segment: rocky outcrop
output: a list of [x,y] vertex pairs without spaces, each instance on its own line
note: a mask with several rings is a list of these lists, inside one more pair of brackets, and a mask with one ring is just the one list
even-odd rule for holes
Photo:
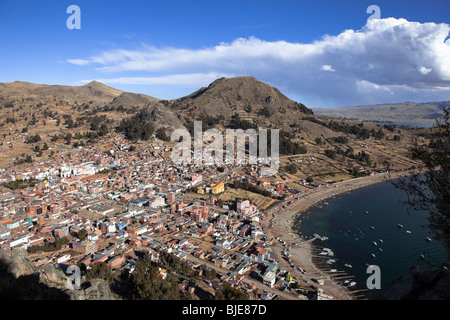
[[111,291],[109,284],[105,280],[99,279],[95,279],[86,283],[82,277],[81,289],[77,290],[68,288],[67,283],[68,278],[61,269],[52,264],[47,264],[42,266],[35,270],[28,257],[26,250],[20,249],[16,249],[12,253],[6,254],[0,254],[0,299],[21,300],[120,300],[119,296]]
[[405,275],[393,281],[387,289],[382,298],[385,300],[450,300],[450,272],[446,267],[431,271],[422,271],[417,267],[412,267]]
[[67,288],[67,282],[68,278],[61,269],[58,269],[55,265],[51,264],[47,264],[40,267],[39,274],[39,278],[41,282],[50,286],[55,286],[63,288]]
[[88,288],[78,290],[74,290],[70,292],[70,299],[73,300],[120,300],[120,297],[111,291],[110,287],[106,281],[101,279],[92,280],[85,284]]
[[14,254],[10,253],[4,254],[0,254],[0,260],[4,261],[5,265],[6,265],[9,272],[16,278],[34,273],[33,265],[31,263],[28,257],[28,252],[24,249],[21,248],[14,250]]

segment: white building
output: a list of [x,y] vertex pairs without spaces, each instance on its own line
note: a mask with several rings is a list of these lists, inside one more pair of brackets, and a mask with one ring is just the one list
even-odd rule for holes
[[263,279],[263,283],[270,286],[271,287],[273,287],[275,283],[276,278],[276,274],[275,273],[271,271],[268,271],[264,274]]

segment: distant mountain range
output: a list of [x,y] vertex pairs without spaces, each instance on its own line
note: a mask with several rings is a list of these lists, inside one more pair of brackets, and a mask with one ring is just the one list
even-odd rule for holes
[[81,86],[50,85],[29,83],[29,82],[16,81],[11,83],[0,83],[0,102],[6,103],[9,102],[15,102],[25,105],[29,102],[34,102],[49,103],[50,101],[62,104],[78,104],[105,105],[109,104],[113,106],[123,105],[124,106],[145,104],[151,101],[159,101],[159,99],[145,95],[126,92],[107,86],[97,81],[93,81],[85,85]]
[[348,107],[329,109],[313,109],[314,113],[319,116],[338,119],[364,121],[391,122],[420,123],[434,123],[436,119],[444,116],[442,111],[446,106],[450,106],[450,101],[444,101],[440,102],[436,102],[420,103],[408,102],[392,104],[386,104]]
[[[44,112],[53,114],[54,120],[61,115],[71,115],[73,120],[90,118],[95,115],[105,115],[110,121],[109,126],[112,127],[124,119],[134,116],[143,124],[149,123],[156,129],[163,127],[170,130],[177,128],[192,126],[194,120],[202,120],[205,127],[234,128],[278,128],[294,133],[311,142],[320,137],[328,138],[339,136],[338,132],[332,130],[322,122],[314,120],[316,116],[360,121],[415,122],[431,123],[441,116],[443,108],[450,102],[388,104],[384,105],[352,107],[331,109],[310,109],[301,103],[291,100],[276,88],[249,76],[230,78],[221,78],[187,96],[171,100],[163,100],[143,94],[125,92],[94,81],[82,86],[44,85],[25,82],[0,83],[0,115],[6,119],[16,117],[36,116]],[[82,125],[78,130],[86,130]]]
[[[118,133],[123,133],[125,137],[134,142],[141,140],[148,141],[154,137],[170,142],[172,130],[184,128],[193,131],[195,121],[202,121],[203,132],[210,128],[227,129],[280,129],[280,154],[326,153],[327,149],[331,157],[337,156],[333,152],[348,152],[353,157],[346,160],[345,166],[355,165],[358,158],[357,150],[341,147],[337,143],[359,148],[361,140],[373,140],[387,138],[383,141],[398,151],[398,143],[394,140],[393,133],[371,124],[360,126],[354,123],[344,123],[340,121],[326,121],[315,115],[312,109],[287,97],[276,88],[251,77],[247,77],[219,78],[209,85],[181,98],[170,100],[163,100],[143,94],[126,92],[112,88],[96,81],[80,86],[43,85],[24,82],[0,83],[0,133],[7,143],[0,146],[0,166],[8,166],[13,158],[17,161],[26,161],[25,155],[33,154],[38,156],[46,142],[57,151],[92,143],[101,145],[109,139],[115,139]],[[347,110],[346,118],[358,117],[375,121],[433,121],[447,104],[443,102],[426,104],[400,104],[385,106],[367,106],[329,110],[315,110],[319,116],[336,112],[334,116],[343,117],[338,111]],[[372,162],[380,164],[386,159],[383,151],[372,153]],[[403,132],[401,138],[406,142],[408,133]],[[334,169],[326,168],[324,174]]]

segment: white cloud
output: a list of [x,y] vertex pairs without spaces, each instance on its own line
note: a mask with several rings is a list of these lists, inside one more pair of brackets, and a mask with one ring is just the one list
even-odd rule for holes
[[92,62],[88,60],[78,59],[70,59],[66,61],[70,62],[69,63],[81,66],[90,64]]
[[425,75],[431,72],[432,70],[431,68],[421,67],[420,69],[419,67],[419,72],[424,75]]
[[234,77],[234,74],[203,73],[197,73],[195,74],[182,74],[170,75],[151,77],[126,77],[98,79],[82,80],[81,82],[85,84],[90,82],[94,80],[107,84],[112,85],[116,84],[131,85],[168,85],[172,86],[193,87],[202,87],[208,85],[215,80],[221,77]]
[[320,70],[325,71],[335,72],[336,70],[331,67],[333,66],[329,65],[322,65],[320,69]]
[[369,20],[361,30],[346,30],[337,35],[325,35],[319,40],[309,43],[293,43],[285,41],[265,41],[254,37],[237,39],[230,43],[221,43],[216,46],[198,49],[144,47],[133,50],[110,50],[86,59],[72,59],[67,62],[81,66],[92,65],[102,74],[116,74],[120,72],[147,72],[164,76],[149,77],[102,79],[108,83],[136,83],[178,85],[194,85],[213,79],[217,75],[239,75],[243,72],[280,88],[283,92],[297,96],[308,106],[308,101],[315,103],[311,107],[339,106],[365,104],[369,101],[376,103],[430,99],[435,100],[447,100],[450,86],[450,43],[446,40],[450,31],[450,25],[445,24],[410,22],[404,19],[387,18]]

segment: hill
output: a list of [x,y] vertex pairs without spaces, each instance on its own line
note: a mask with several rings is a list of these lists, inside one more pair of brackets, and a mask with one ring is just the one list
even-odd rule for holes
[[436,119],[443,116],[442,110],[446,105],[450,105],[450,101],[443,101],[441,102],[437,102],[419,103],[409,102],[393,104],[387,104],[349,107],[329,109],[313,109],[316,115],[332,118],[337,118],[350,120],[365,121],[390,122],[430,123],[434,123]]
[[216,80],[207,87],[201,89],[187,96],[170,101],[168,104],[171,108],[187,116],[198,119],[205,115],[216,118],[219,117],[229,122],[237,113],[241,119],[250,121],[259,125],[270,125],[282,126],[291,124],[305,115],[313,115],[312,111],[302,104],[294,101],[288,98],[277,89],[252,77],[238,77],[234,78],[221,78]]
[[78,104],[91,102],[102,103],[108,103],[116,97],[120,95],[122,91],[107,86],[101,83],[94,81],[82,86],[47,85],[16,81],[11,83],[0,83],[0,95],[3,101],[7,102],[12,101],[20,101],[24,100],[28,101],[32,100],[51,101],[57,102],[57,101],[73,103],[77,102]]
[[172,100],[161,100],[142,94],[125,92],[94,82],[79,87],[42,85],[23,82],[0,84],[0,133],[3,137],[0,147],[0,168],[42,161],[63,154],[70,153],[84,146],[96,146],[102,150],[113,142],[125,137],[133,144],[145,146],[156,138],[169,142],[172,130],[184,127],[191,131],[195,120],[203,121],[203,131],[213,127],[223,130],[227,128],[242,129],[280,129],[280,154],[285,155],[303,155],[307,158],[294,162],[287,158],[282,160],[282,166],[294,172],[295,166],[302,174],[327,180],[346,179],[355,166],[364,165],[366,169],[380,167],[388,158],[403,168],[412,165],[398,153],[408,147],[404,141],[410,141],[410,132],[380,128],[374,125],[348,121],[326,120],[316,117],[313,111],[301,103],[291,100],[275,88],[252,77],[220,78],[187,96]]

